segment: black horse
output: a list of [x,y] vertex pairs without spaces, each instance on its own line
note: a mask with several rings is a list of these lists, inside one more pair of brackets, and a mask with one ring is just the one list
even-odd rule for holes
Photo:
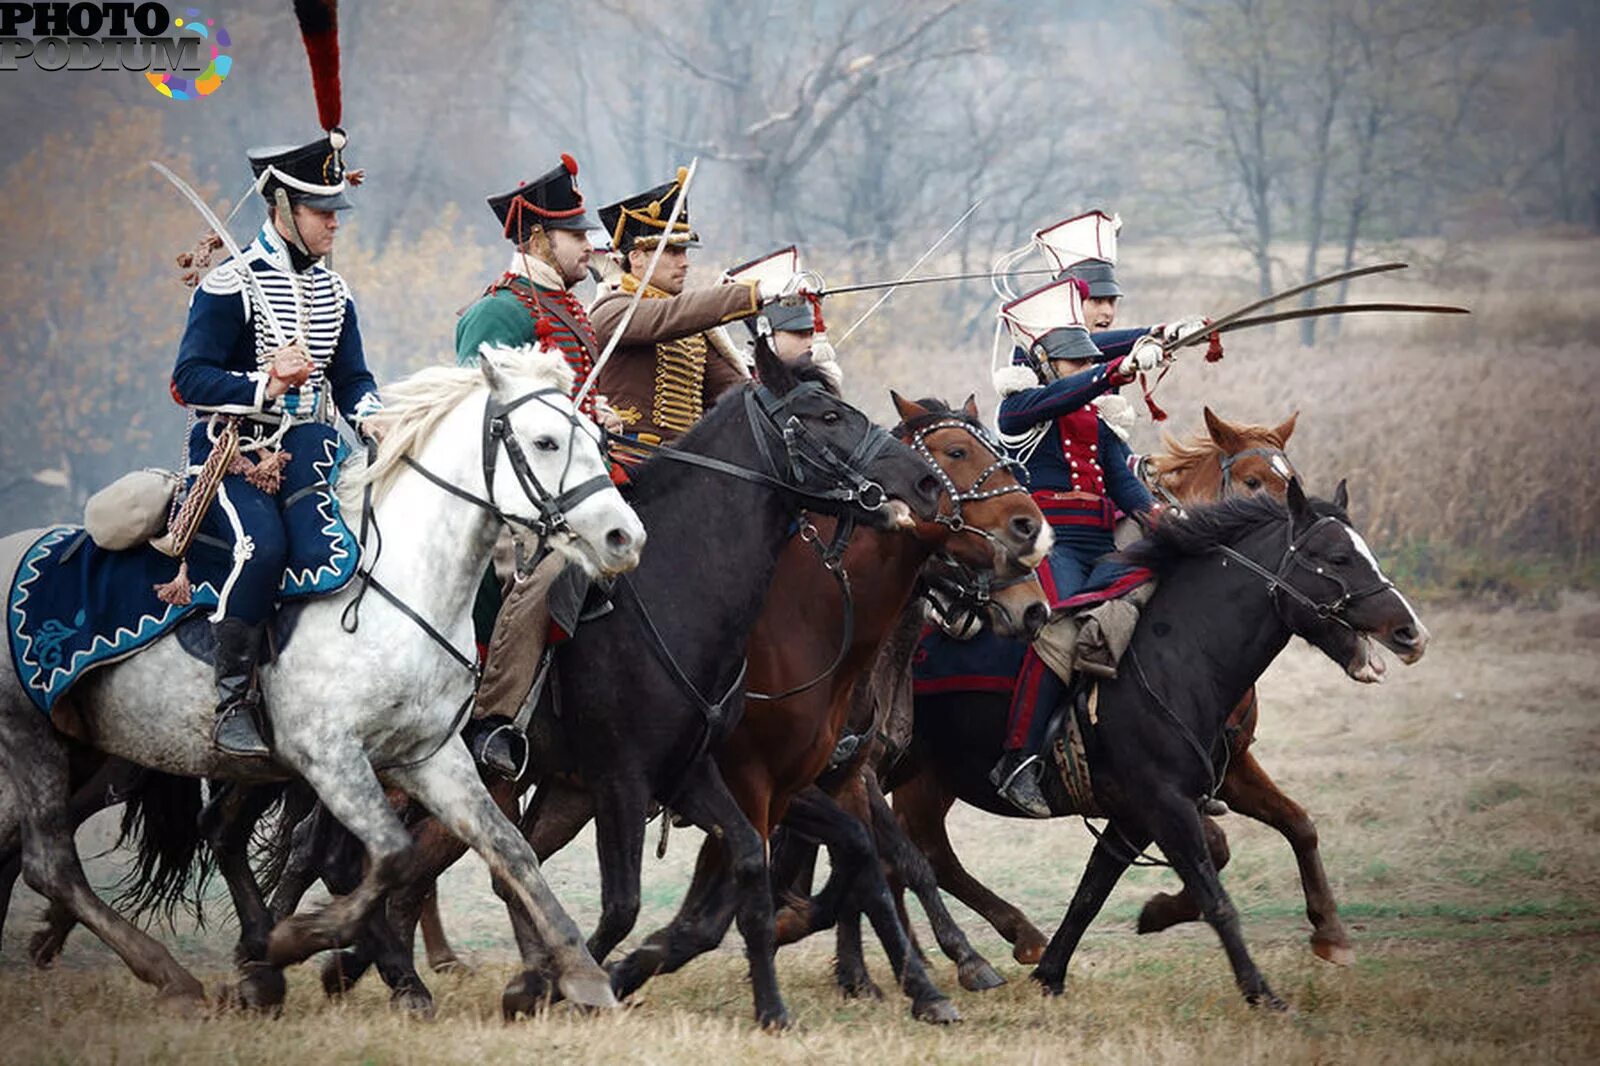
[[[1224,725],[1231,709],[1294,635],[1300,635],[1359,680],[1377,680],[1383,667],[1370,642],[1375,639],[1410,664],[1423,656],[1428,632],[1349,522],[1343,481],[1331,503],[1308,500],[1295,480],[1284,505],[1260,496],[1195,508],[1181,518],[1170,518],[1121,558],[1159,573],[1160,587],[1147,607],[1116,679],[1100,682],[1092,719],[1081,701],[1075,709],[1084,740],[1095,803],[1107,820],[1063,920],[1032,975],[1051,994],[1061,994],[1067,965],[1078,942],[1127,866],[1152,842],[1158,846],[1221,939],[1239,986],[1249,1002],[1283,1007],[1247,953],[1237,912],[1222,889],[1196,803],[1215,792],[1225,755]],[[1014,814],[994,793],[986,775],[1002,742],[1008,697],[980,692],[916,697],[914,745],[886,785],[929,762],[963,800],[998,814]],[[1065,785],[1057,775],[1046,775],[1045,792],[1058,813],[1076,809]]]

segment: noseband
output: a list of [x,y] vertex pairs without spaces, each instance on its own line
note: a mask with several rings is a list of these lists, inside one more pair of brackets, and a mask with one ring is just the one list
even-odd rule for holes
[[[1351,606],[1360,601],[1394,588],[1393,583],[1379,573],[1379,581],[1353,592],[1343,579],[1305,558],[1302,549],[1311,536],[1325,524],[1345,525],[1333,516],[1324,516],[1317,519],[1298,536],[1294,536],[1292,519],[1286,522],[1289,541],[1275,571],[1266,568],[1229,545],[1217,545],[1214,550],[1250,570],[1266,580],[1270,599],[1281,620],[1287,625],[1288,621],[1283,615],[1280,593],[1313,612],[1320,620],[1330,620],[1356,632],[1347,615]],[[1289,578],[1296,568],[1302,568],[1339,586],[1340,594],[1332,600],[1323,601],[1312,598],[1289,582]]]

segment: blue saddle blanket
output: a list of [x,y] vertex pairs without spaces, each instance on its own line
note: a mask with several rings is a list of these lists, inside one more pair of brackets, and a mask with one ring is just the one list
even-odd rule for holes
[[[218,603],[218,592],[231,566],[231,553],[224,545],[196,537],[187,555],[189,577],[194,591],[189,605],[166,604],[156,596],[153,586],[173,580],[179,563],[148,546],[122,551],[108,551],[97,547],[80,526],[61,525],[48,530],[25,551],[7,588],[7,630],[13,665],[25,691],[40,710],[49,713],[62,695],[90,669],[134,654],[200,611],[209,612]],[[356,572],[355,552],[330,561],[339,572],[335,581],[321,583],[318,594],[341,589]],[[285,602],[308,594],[280,593]]]
[[1011,693],[1028,647],[1025,641],[997,636],[987,624],[976,636],[966,640],[952,638],[936,627],[929,627],[924,631],[913,659],[913,684],[915,693],[931,695],[952,692],[977,691]]

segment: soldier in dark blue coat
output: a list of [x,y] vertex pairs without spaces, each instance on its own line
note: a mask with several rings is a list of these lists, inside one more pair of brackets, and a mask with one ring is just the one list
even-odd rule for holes
[[301,147],[257,149],[248,153],[259,190],[268,202],[269,219],[239,261],[230,259],[207,274],[193,295],[170,386],[175,400],[198,415],[190,436],[191,473],[204,464],[223,415],[238,418],[242,458],[229,469],[199,527],[198,535],[227,546],[232,557],[212,619],[216,643],[217,719],[213,736],[219,750],[233,755],[267,756],[271,750],[262,737],[260,697],[254,678],[265,625],[278,599],[335,591],[350,580],[360,551],[342,520],[332,486],[343,449],[334,422],[339,415],[356,425],[380,407],[376,384],[366,365],[354,303],[344,280],[319,262],[330,251],[339,227],[338,212],[350,207],[343,159],[344,133],[335,129],[328,136]]
[[1047,818],[1051,812],[1038,786],[1039,752],[1051,713],[1064,694],[1077,627],[1070,614],[1092,598],[1115,596],[1134,588],[1145,576],[1102,558],[1114,551],[1112,531],[1118,512],[1142,517],[1152,506],[1151,496],[1130,470],[1128,445],[1101,417],[1095,402],[1164,359],[1159,340],[1147,335],[1130,342],[1128,354],[1105,359],[1092,339],[1084,319],[1079,285],[1064,277],[1005,305],[999,314],[1016,342],[1016,364],[996,376],[996,387],[1002,396],[997,423],[1006,447],[1029,468],[1031,492],[1053,529],[1056,542],[1039,573],[1055,615],[1028,651],[1014,694],[1005,751],[992,776],[1002,795],[1026,813]]

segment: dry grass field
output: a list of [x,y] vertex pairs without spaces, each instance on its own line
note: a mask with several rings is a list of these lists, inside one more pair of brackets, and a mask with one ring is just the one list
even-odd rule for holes
[[[1132,924],[1143,896],[1173,880],[1165,870],[1132,870],[1083,944],[1061,1000],[1040,998],[988,928],[958,906],[969,933],[1012,982],[988,994],[961,993],[942,958],[933,969],[967,1020],[941,1031],[911,1021],[902,1001],[844,1002],[830,985],[831,944],[819,939],[781,953],[780,972],[797,1027],[777,1037],[754,1030],[737,937],[681,973],[649,985],[630,1008],[599,1019],[558,1010],[539,1020],[505,1027],[498,1018],[498,991],[515,966],[508,930],[481,867],[469,861],[452,873],[445,888],[447,927],[477,968],[471,976],[429,978],[439,998],[439,1020],[423,1024],[393,1016],[380,989],[369,982],[342,1006],[323,1001],[313,966],[293,970],[284,1018],[171,1019],[154,1012],[153,999],[97,941],[76,933],[54,971],[34,972],[22,953],[38,900],[20,891],[0,946],[0,1059],[22,1062],[595,1062],[704,1063],[713,1061],[850,1062],[1595,1062],[1600,1054],[1600,704],[1600,601],[1568,596],[1553,610],[1425,610],[1436,637],[1428,658],[1377,688],[1358,687],[1305,645],[1292,646],[1263,683],[1262,761],[1318,820],[1331,879],[1357,940],[1358,962],[1341,970],[1311,956],[1291,853],[1271,830],[1226,817],[1235,856],[1223,879],[1245,916],[1247,938],[1270,981],[1296,1008],[1288,1017],[1252,1011],[1237,997],[1215,937],[1203,926],[1138,938]],[[1019,903],[1044,928],[1058,920],[1089,849],[1081,824],[1004,822],[961,810],[952,830],[972,869]],[[669,915],[686,882],[696,834],[676,833],[664,862],[648,858],[641,934]],[[219,898],[214,926],[163,935],[211,987],[225,981],[231,933]],[[559,894],[586,925],[598,914],[593,852],[583,837],[547,868]],[[84,833],[85,852],[101,851],[109,826],[95,822]],[[112,855],[90,864],[97,880],[110,881],[119,867]],[[877,949],[868,957],[881,984],[890,978]]]

